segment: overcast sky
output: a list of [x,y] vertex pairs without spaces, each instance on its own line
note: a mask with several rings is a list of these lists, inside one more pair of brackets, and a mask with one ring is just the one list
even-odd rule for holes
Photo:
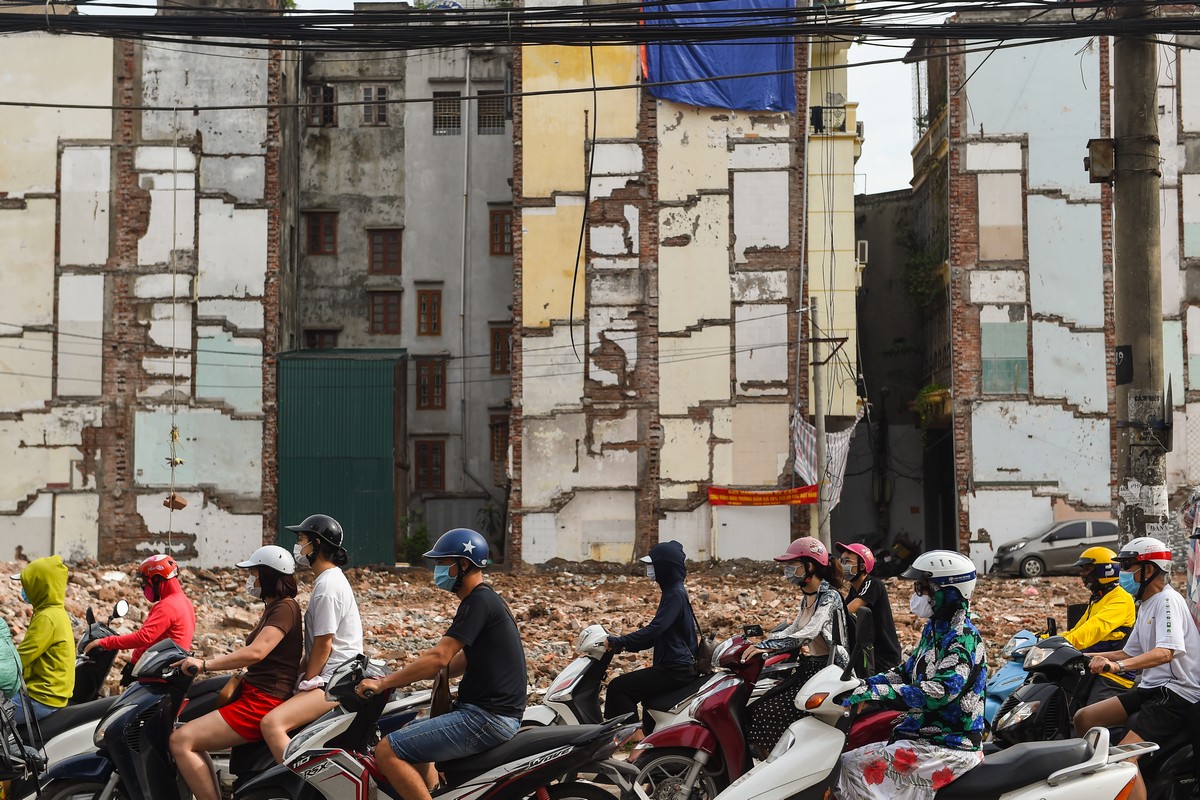
[[[858,103],[858,120],[864,124],[862,155],[855,168],[855,192],[871,194],[907,188],[912,175],[911,149],[913,145],[913,65],[900,63],[853,67],[849,70],[848,101]],[[905,53],[910,42],[886,46],[866,44],[852,46],[849,53],[851,64],[900,56]]]

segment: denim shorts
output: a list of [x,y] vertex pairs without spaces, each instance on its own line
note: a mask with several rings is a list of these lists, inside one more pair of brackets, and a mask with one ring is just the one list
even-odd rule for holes
[[401,759],[412,764],[448,761],[477,754],[496,747],[512,738],[519,728],[520,719],[494,714],[474,705],[460,704],[453,711],[434,718],[414,722],[390,734],[386,737],[395,754]]

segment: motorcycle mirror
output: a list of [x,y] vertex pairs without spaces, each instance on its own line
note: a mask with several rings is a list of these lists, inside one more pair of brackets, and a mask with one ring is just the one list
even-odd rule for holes
[[1057,620],[1051,617],[1047,617],[1047,632],[1049,637],[1053,637],[1057,635]]
[[118,600],[114,607],[110,620],[123,618],[129,612],[129,603],[124,598]]
[[764,636],[763,628],[757,624],[752,625],[747,625],[743,627],[743,635],[747,637],[760,637]]
[[847,664],[842,674],[842,681],[848,681],[852,677],[854,665],[859,662],[865,649],[873,646],[875,639],[875,628],[873,620],[873,615],[869,607],[863,605],[855,614],[855,644]]
[[93,610],[89,605],[85,613],[85,619],[88,625],[94,624],[96,620]]

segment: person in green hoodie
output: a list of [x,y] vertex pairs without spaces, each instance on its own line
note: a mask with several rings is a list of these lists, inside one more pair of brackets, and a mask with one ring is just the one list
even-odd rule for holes
[[25,634],[17,649],[22,664],[27,703],[18,703],[16,717],[19,724],[24,722],[27,706],[37,720],[66,705],[74,690],[75,646],[72,625],[64,607],[68,570],[59,555],[37,559],[29,564],[13,579],[21,581],[23,598],[33,606],[33,614]]

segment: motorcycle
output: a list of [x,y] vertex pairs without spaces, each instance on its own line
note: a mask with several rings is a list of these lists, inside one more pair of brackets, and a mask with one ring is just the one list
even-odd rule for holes
[[[633,779],[637,771],[629,765],[608,757],[636,732],[638,725],[620,718],[601,725],[561,726],[519,731],[511,740],[487,752],[437,765],[444,781],[432,794],[440,800],[516,800],[533,795],[545,800],[613,800],[612,793],[593,783],[577,779],[580,774],[600,774],[618,788],[620,800],[639,800]],[[303,791],[290,793],[275,785],[276,776],[268,773],[247,784],[241,797],[247,800],[349,800],[379,794],[398,799],[399,795],[383,781],[372,754],[377,721],[391,692],[360,698],[354,691],[363,678],[383,676],[384,670],[361,655],[344,662],[332,674],[325,695],[347,712],[313,725],[292,741],[284,755],[284,767],[304,782]]]
[[[987,797],[1008,800],[1104,800],[1126,796],[1138,769],[1131,760],[1157,751],[1158,745],[1146,742],[1111,746],[1107,729],[1093,728],[1081,739],[1020,744],[987,756],[980,764],[936,792],[937,800],[982,800]],[[787,800],[791,798],[820,798],[836,784],[841,756],[856,712],[843,706],[843,701],[860,686],[849,665],[843,669],[831,664],[823,668],[801,688],[794,703],[807,714],[789,727],[768,758],[717,795],[718,800]],[[865,631],[861,626],[851,665],[861,656],[862,638],[874,639],[870,624]]]
[[[194,675],[188,675],[171,666],[188,655],[169,638],[150,647],[133,668],[136,682],[126,690],[94,729],[94,751],[62,760],[48,767],[41,797],[47,800],[66,800],[70,798],[144,800],[191,796],[179,778],[167,746],[177,719],[183,722],[203,715],[216,708],[216,693],[227,677],[216,678],[193,684]],[[264,743],[258,742],[237,747],[225,754],[212,754],[214,776],[226,794],[233,794],[235,785],[253,780],[257,772],[276,766]],[[429,692],[408,695],[385,710],[397,713],[393,729],[417,717],[422,702],[427,708]],[[189,689],[207,684],[196,701],[189,700]]]
[[[580,632],[575,645],[576,658],[559,673],[545,693],[543,703],[528,707],[523,714],[522,726],[597,724],[603,720],[600,702],[600,689],[614,654],[604,647],[609,635],[602,625],[589,625]],[[655,698],[643,704],[654,731],[686,719],[686,711],[694,697],[722,679],[722,674],[702,674],[683,687]],[[766,662],[754,696],[759,696],[793,670],[795,665],[790,654],[772,657]],[[745,635],[762,635],[762,628],[755,625],[745,627]]]
[[1001,667],[993,674],[986,687],[985,718],[989,725],[993,723],[1004,701],[1026,681],[1028,674],[1024,667],[1024,661],[1029,647],[1037,642],[1037,634],[1027,630],[1021,630],[1014,634],[1000,651],[1000,657],[1003,661]]
[[[639,768],[639,782],[654,800],[709,800],[752,768],[754,762],[747,739],[748,711],[756,698],[753,693],[764,665],[762,657],[743,661],[743,654],[753,644],[744,637],[735,637],[719,645],[713,656],[727,673],[721,680],[695,697],[687,710],[687,720],[672,726],[656,730],[634,746],[629,760]],[[849,732],[849,748],[887,739],[900,714],[893,710],[873,710],[857,717]],[[868,608],[861,608],[856,615],[860,628],[871,613]]]
[[[1062,637],[1051,636],[1026,649],[1023,666],[1028,675],[1025,683],[1008,697],[1001,706],[993,722],[992,742],[1003,748],[1017,743],[1071,738],[1074,734],[1073,719],[1075,712],[1090,702],[1097,681],[1111,679],[1093,675],[1088,668],[1091,656],[1076,649]],[[1126,678],[1113,675],[1112,680],[1124,681],[1125,686],[1113,686],[1115,691],[1133,684]]]

